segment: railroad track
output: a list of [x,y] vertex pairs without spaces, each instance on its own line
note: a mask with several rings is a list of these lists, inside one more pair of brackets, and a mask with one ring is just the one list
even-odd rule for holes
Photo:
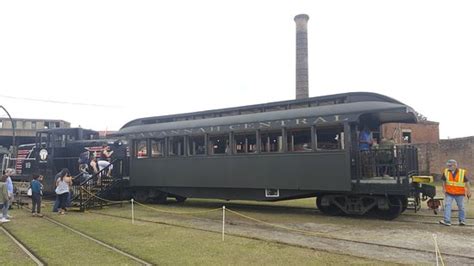
[[37,255],[33,252],[31,248],[30,248],[26,245],[17,237],[9,230],[2,225],[1,227],[0,225],[0,230],[4,232],[4,234],[8,236],[27,256],[39,266],[47,265],[48,264],[44,261]]
[[[306,234],[299,232],[292,232],[293,234],[297,234],[303,236],[312,237],[316,238],[349,243],[369,247],[382,247],[393,250],[397,250],[407,252],[414,252],[430,256],[434,256],[433,250],[428,250],[384,244],[358,240],[354,240],[319,234],[317,235]],[[161,221],[154,221],[145,219],[135,218],[135,220],[146,223],[159,224],[208,232],[220,234],[223,233],[218,230],[206,229],[192,226]],[[474,264],[474,256],[459,254],[442,252],[443,258],[458,259],[464,259],[464,260]],[[259,240],[268,242],[269,240],[265,238],[236,233],[230,233],[226,232],[226,235],[241,237],[249,239]],[[289,246],[309,248],[316,250],[320,250],[319,248],[313,248],[309,246],[291,243],[279,240],[270,240],[270,242],[273,242]],[[126,217],[118,215],[101,213],[93,211],[88,212],[99,215],[123,219],[130,220],[130,217]],[[252,226],[257,227],[259,224],[253,223],[232,221],[229,225],[238,226]],[[201,218],[193,217],[193,219],[203,220],[216,222],[216,224],[221,224],[220,220],[205,218]],[[283,233],[284,229],[272,229]],[[343,254],[347,255],[348,254],[332,251],[331,252]]]
[[127,257],[143,265],[153,265],[153,264],[124,251],[104,242],[93,237],[69,226],[47,216],[42,217],[52,223],[62,227],[72,232],[96,243],[102,246],[111,250],[116,253]]
[[[144,260],[130,253],[124,251],[110,244],[104,242],[87,234],[76,229],[70,226],[60,222],[52,218],[45,214],[42,219],[44,219],[58,226],[62,227],[71,232],[96,243],[118,254],[129,258],[143,265],[153,265],[153,263]],[[7,229],[2,225],[0,228],[34,261],[39,265],[47,265],[47,263],[34,253],[31,248],[28,247],[24,244]]]
[[[193,206],[201,208],[208,207],[215,208],[224,205],[229,208],[236,208],[243,209],[256,210],[261,211],[262,209],[272,211],[272,210],[279,211],[284,211],[290,213],[307,213],[311,212],[316,213],[322,215],[326,215],[316,208],[312,208],[295,206],[267,205],[263,205],[248,203],[229,202],[216,204],[196,202],[192,202],[190,205],[188,202],[187,206]],[[442,211],[439,215],[429,214],[419,214],[412,212],[414,211],[409,209],[401,214],[400,217],[409,216],[427,218],[431,217],[442,219]],[[473,220],[474,223],[474,217],[466,217],[466,220]],[[360,217],[364,218],[367,216],[345,216],[348,217]]]

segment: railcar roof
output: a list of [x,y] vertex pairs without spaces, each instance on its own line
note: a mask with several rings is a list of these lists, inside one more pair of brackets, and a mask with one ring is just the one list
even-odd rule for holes
[[120,135],[126,135],[149,132],[168,130],[174,130],[190,128],[207,127],[229,125],[267,121],[272,121],[288,119],[312,117],[319,117],[335,115],[349,115],[347,122],[358,121],[359,117],[364,114],[370,114],[382,123],[393,122],[416,123],[416,116],[414,110],[407,106],[399,103],[369,101],[367,102],[359,102],[333,105],[312,107],[296,109],[240,115],[193,120],[179,121],[173,122],[142,125],[135,125],[122,128],[118,133]]
[[198,118],[196,117],[210,116],[220,117],[223,116],[239,115],[243,113],[252,112],[256,113],[274,111],[275,108],[288,109],[292,109],[330,104],[335,105],[350,103],[371,101],[393,103],[404,105],[404,104],[392,98],[380,94],[368,92],[349,92],[351,93],[346,93],[314,97],[302,99],[273,102],[236,107],[210,110],[186,113],[160,116],[148,117],[136,119],[125,124],[121,129],[133,126],[160,123],[165,123],[183,120],[193,120]]

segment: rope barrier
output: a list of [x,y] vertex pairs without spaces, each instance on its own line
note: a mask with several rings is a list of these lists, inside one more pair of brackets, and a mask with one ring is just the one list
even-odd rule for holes
[[320,237],[327,237],[326,235],[319,233],[293,228],[280,225],[274,224],[257,219],[243,214],[237,212],[227,208],[226,210],[232,213],[247,219],[260,223],[270,226],[296,232],[303,233],[309,235]]
[[[226,208],[224,205],[220,208],[216,208],[208,210],[196,211],[172,211],[159,209],[152,207],[146,205],[142,203],[136,201],[132,198],[131,200],[117,201],[108,200],[95,195],[83,188],[82,189],[91,196],[104,201],[114,203],[131,203],[132,217],[132,225],[134,222],[134,204],[144,207],[151,210],[162,213],[177,214],[196,214],[209,213],[222,210],[222,241],[224,241],[225,235],[225,227],[226,211],[246,219],[273,227],[301,233],[312,236],[327,238],[332,239],[337,239],[339,238],[334,238],[322,233],[310,231],[289,227],[268,222],[254,218],[230,209]],[[439,247],[436,234],[433,234],[434,243],[435,247],[436,265],[439,266],[439,260],[442,266],[445,266]],[[340,239],[353,242],[357,242],[359,241]],[[384,246],[390,247],[392,246],[385,245]]]
[[196,214],[205,213],[209,213],[221,210],[221,208],[217,208],[209,210],[197,211],[190,211],[186,212],[178,211],[172,211],[162,210],[152,207],[146,205],[136,201],[133,202],[135,203],[146,208],[154,210],[158,212],[174,214]]
[[[142,206],[146,208],[151,209],[158,212],[174,214],[191,214],[208,213],[213,212],[219,210],[221,210],[221,208],[217,208],[209,210],[199,211],[190,211],[186,212],[180,211],[171,211],[163,210],[151,207],[132,199],[135,204]],[[92,196],[103,201],[113,203],[127,203],[131,202],[130,200],[120,201],[114,201],[105,199],[93,194],[85,189],[81,188],[82,189],[87,193]]]
[[94,197],[103,201],[113,203],[128,203],[129,201],[130,200],[116,201],[108,200],[100,197],[94,194],[93,194],[84,188],[81,187],[81,191],[82,190],[87,193],[93,197]]

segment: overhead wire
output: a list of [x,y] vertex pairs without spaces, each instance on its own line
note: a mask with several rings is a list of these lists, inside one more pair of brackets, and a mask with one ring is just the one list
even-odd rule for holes
[[113,105],[96,104],[92,103],[74,102],[66,101],[52,100],[46,99],[32,98],[22,97],[12,96],[8,95],[0,94],[0,98],[5,98],[19,100],[33,101],[38,102],[42,102],[58,104],[78,105],[85,106],[101,107],[112,108],[122,108],[125,106]]

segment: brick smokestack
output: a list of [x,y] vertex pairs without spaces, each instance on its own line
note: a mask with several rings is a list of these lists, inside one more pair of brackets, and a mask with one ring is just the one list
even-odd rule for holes
[[308,82],[308,50],[307,27],[307,23],[309,19],[309,16],[305,14],[300,14],[295,16],[294,20],[296,24],[296,99],[308,98],[309,95],[308,90],[309,87]]

